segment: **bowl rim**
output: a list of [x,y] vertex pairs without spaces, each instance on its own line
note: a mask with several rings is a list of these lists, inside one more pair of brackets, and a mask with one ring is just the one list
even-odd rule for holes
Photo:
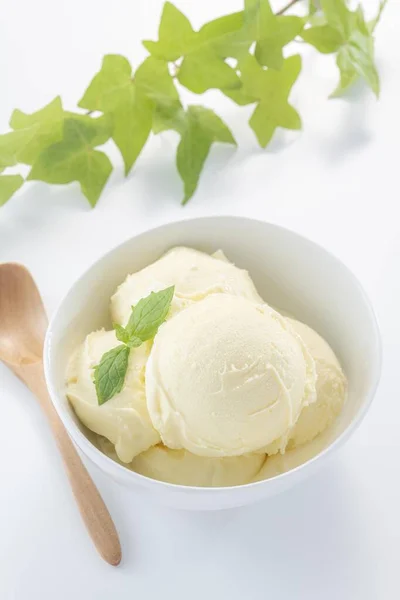
[[[152,228],[141,231],[113,247],[98,258],[74,281],[59,303],[50,320],[45,338],[43,355],[45,379],[53,406],[72,440],[85,455],[111,477],[110,470],[142,487],[179,491],[188,494],[222,495],[246,490],[248,494],[252,489],[292,478],[301,471],[310,472],[316,464],[322,462],[349,439],[362,422],[370,407],[380,381],[382,365],[382,341],[377,317],[371,302],[361,283],[347,265],[329,250],[305,236],[287,227],[261,219],[232,215],[213,215],[204,217],[191,217],[167,222]],[[170,227],[183,226],[189,222],[224,221],[227,220],[254,223],[262,226],[267,225],[288,234],[326,254],[345,270],[358,290],[366,308],[374,336],[374,353],[375,359],[371,375],[371,383],[361,408],[353,420],[337,438],[320,452],[305,462],[289,470],[267,479],[233,486],[213,487],[191,486],[160,481],[135,472],[118,463],[100,451],[83,433],[59,402],[59,395],[53,382],[51,372],[52,350],[52,335],[56,324],[63,312],[64,306],[75,289],[87,276],[94,267],[114,253],[129,245],[134,240]]]

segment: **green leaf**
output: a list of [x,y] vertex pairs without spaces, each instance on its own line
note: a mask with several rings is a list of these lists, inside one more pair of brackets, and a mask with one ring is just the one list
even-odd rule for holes
[[342,38],[338,31],[329,25],[312,27],[303,31],[301,35],[302,39],[307,43],[312,45],[320,52],[326,54],[337,52],[342,44]]
[[217,115],[212,110],[199,106],[189,106],[186,115],[186,125],[184,130],[181,135],[181,139],[177,149],[177,155],[176,159],[178,171],[184,183],[184,193],[183,204],[185,204],[192,196],[196,190],[201,172],[212,145],[215,142],[221,142],[236,145],[236,142],[229,129]]
[[0,175],[0,206],[4,205],[24,183],[24,178],[20,175]]
[[380,6],[376,17],[367,24],[369,32],[372,34],[375,30],[380,21],[384,10],[388,1],[389,0],[383,0],[380,2]]
[[[80,107],[95,111],[101,111],[112,116],[113,120],[113,138],[123,157],[125,166],[125,174],[128,174],[147,141],[152,125],[154,103],[135,81],[137,73],[133,78],[130,62],[121,55],[105,55],[101,69],[95,76],[79,103]],[[144,65],[140,65],[139,71]]]
[[115,331],[117,339],[125,344],[127,344],[129,340],[129,335],[125,328],[118,324],[113,324],[113,327]]
[[356,32],[352,34],[351,41],[338,52],[337,63],[340,73],[340,83],[332,95],[332,97],[339,97],[360,75],[365,80],[377,96],[379,96],[380,86],[379,75],[374,63],[373,50],[373,40],[362,35],[361,33]]
[[144,47],[155,57],[169,61],[175,61],[190,50],[193,46],[195,42],[195,33],[192,28],[188,19],[171,2],[165,2],[159,28],[159,38],[158,42],[148,41],[143,42]]
[[303,29],[306,20],[300,17],[292,16],[275,15],[270,5],[269,0],[245,0],[245,13],[244,18],[248,28],[252,33],[253,39],[257,41],[255,53],[257,59],[260,64],[275,69],[281,69],[283,64],[283,48],[297,36]]
[[301,71],[301,59],[299,55],[292,56],[286,59],[281,70],[277,71],[271,69],[265,70],[261,67],[253,56],[249,55],[240,65],[245,93],[258,99],[259,102],[249,122],[261,146],[265,147],[270,141],[277,127],[281,127],[293,130],[301,129],[301,119],[297,112],[288,102],[290,92]]
[[304,19],[292,16],[280,16],[274,17],[274,21],[271,25],[268,32],[265,33],[263,38],[257,43],[255,54],[258,61],[261,65],[276,69],[281,69],[283,64],[283,48],[302,32],[304,25]]
[[140,346],[143,342],[140,338],[133,336],[128,340],[127,345],[131,348],[135,348]]
[[49,104],[35,113],[29,115],[17,110],[14,111],[11,118],[10,125],[15,131],[0,136],[0,165],[2,168],[14,165],[18,163],[32,164],[43,149],[62,138],[63,118],[63,112],[60,98],[58,96]]
[[361,5],[353,12],[348,9],[345,0],[321,0],[321,5],[329,27],[334,30],[341,39],[341,43],[338,46],[337,64],[340,72],[340,82],[331,97],[336,97],[340,95],[360,76],[364,79],[378,97],[380,89],[379,75],[376,68],[374,58],[374,42],[370,26],[366,23]]
[[183,111],[179,96],[167,66],[165,62],[152,57],[148,57],[137,70],[135,76],[136,83],[140,88],[155,104],[155,110],[153,114],[153,131],[157,133],[166,129],[176,128],[181,118]]
[[218,18],[205,24],[199,31],[197,35],[197,42],[200,47],[205,46],[211,47],[215,51],[217,55],[223,58],[231,57],[239,59],[247,53],[253,39],[248,27],[244,27],[244,18],[243,11],[241,11]]
[[99,405],[103,404],[121,391],[124,384],[126,374],[128,366],[128,361],[130,352],[130,348],[125,345],[120,345],[105,353],[100,362],[95,368],[94,375],[95,386]]
[[312,16],[316,14],[318,10],[315,0],[309,0],[309,15]]
[[203,93],[209,89],[240,88],[240,81],[235,71],[211,49],[205,49],[190,53],[184,59],[178,73],[178,79],[180,83],[193,92],[199,94]]
[[174,286],[173,286],[158,292],[153,292],[148,296],[140,300],[135,307],[132,307],[132,312],[126,329],[132,342],[136,344],[135,340],[138,339],[143,342],[153,338],[157,332],[160,325],[164,322],[169,311],[174,293]]
[[341,35],[343,41],[347,40],[351,32],[351,27],[352,13],[347,7],[346,0],[320,0],[321,6],[327,20],[327,23]]
[[243,91],[244,89],[242,85],[240,88],[234,89],[222,89],[223,94],[228,97],[240,106],[248,105],[256,102],[258,100],[247,94]]
[[103,153],[93,148],[103,144],[111,137],[112,127],[109,119],[105,116],[95,119],[88,116],[66,113],[62,141],[52,145],[41,153],[32,168],[27,179],[44,181],[48,183],[63,184],[78,181],[84,194],[92,206],[96,204],[112,170],[110,159]]
[[182,63],[178,69],[177,74],[179,82],[193,92],[199,94],[213,88],[218,89],[240,87],[240,83],[234,69],[229,66],[224,60],[226,56],[235,56],[247,51],[251,43],[251,39],[244,40],[240,29],[243,18],[240,13],[220,19],[203,27],[199,32],[195,32],[184,15],[168,1],[164,6],[160,25],[158,42],[144,42],[145,46],[153,57],[170,61],[183,57]]

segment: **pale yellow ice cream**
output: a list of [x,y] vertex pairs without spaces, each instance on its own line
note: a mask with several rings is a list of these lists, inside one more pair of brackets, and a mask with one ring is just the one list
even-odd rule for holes
[[216,293],[187,308],[161,327],[155,339],[146,368],[146,395],[150,417],[164,444],[173,449],[185,449],[197,455],[210,457],[235,456],[262,450],[265,446],[283,436],[296,422],[302,408],[315,400],[315,375],[314,362],[299,338],[278,313],[266,305],[257,304],[244,298]]
[[317,377],[316,387],[317,395],[317,401],[303,409],[290,435],[288,449],[296,447],[313,440],[316,436],[327,428],[339,414],[345,401],[347,385],[346,378],[338,360],[327,342],[316,332],[306,325],[293,319],[289,319],[291,324],[308,348],[315,362]]
[[101,330],[88,335],[84,342],[74,354],[68,366],[67,379],[67,395],[77,415],[84,425],[94,432],[104,436],[114,444],[118,457],[124,462],[129,462],[138,454],[161,441],[159,435],[152,425],[148,412],[145,394],[145,367],[150,349],[150,343],[146,343],[132,351],[129,358],[129,364],[124,386],[121,392],[104,404],[99,406],[94,383],[94,367],[99,364],[103,354],[119,344],[114,332]]
[[161,444],[155,446],[137,456],[133,461],[127,464],[121,462],[118,457],[112,444],[105,438],[99,437],[96,444],[102,452],[120,464],[140,474],[153,479],[179,485],[186,485],[204,487],[217,487],[243,485],[254,481],[265,462],[266,456],[261,454],[250,454],[237,457],[213,458],[199,457],[185,450],[172,450]]
[[166,323],[160,327],[154,339],[131,350],[127,372],[121,392],[99,406],[94,383],[94,370],[106,352],[120,344],[113,331],[98,331],[90,334],[72,356],[67,373],[67,395],[81,421],[93,432],[102,451],[131,470],[151,478],[175,484],[213,487],[244,484],[277,475],[303,462],[320,451],[319,446],[342,407],[346,396],[346,378],[332,349],[316,332],[300,322],[283,317],[260,298],[248,273],[229,262],[221,250],[211,256],[190,248],[180,247],[171,250],[153,264],[127,277],[111,299],[112,322],[127,325],[133,305],[152,292],[174,285],[175,291]]
[[[265,448],[266,452],[270,456],[279,452],[283,452],[294,449],[311,441],[322,432],[328,428],[339,414],[344,404],[347,388],[347,381],[339,362],[329,345],[318,333],[306,325],[289,317],[287,320],[303,341],[314,360],[317,377],[316,387],[317,397],[315,402],[304,407],[301,411],[298,419],[294,426],[282,440],[277,440]],[[282,460],[278,463],[282,465],[286,462]]]
[[197,302],[214,293],[223,293],[241,296],[258,302],[262,302],[247,271],[240,269],[228,261],[223,253],[219,251],[212,256],[190,248],[178,247],[169,251],[158,260],[142,270],[127,277],[125,281],[121,284],[111,299],[111,311],[113,322],[124,325],[128,322],[132,307],[142,298],[147,296],[153,291],[158,291],[174,285],[175,292],[171,308],[170,317],[192,303]]

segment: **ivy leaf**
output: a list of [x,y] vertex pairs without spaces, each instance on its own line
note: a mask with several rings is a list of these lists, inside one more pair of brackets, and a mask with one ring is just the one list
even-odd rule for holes
[[244,22],[244,15],[242,10],[216,19],[205,24],[199,31],[197,37],[198,44],[201,46],[210,46],[220,57],[225,58],[230,57],[238,59],[242,58],[248,51],[251,44],[254,40],[251,32]]
[[244,89],[250,95],[258,99],[258,104],[249,122],[261,146],[265,148],[270,141],[277,127],[295,130],[301,129],[301,119],[294,107],[289,104],[288,99],[291,89],[301,72],[301,59],[299,55],[292,56],[286,59],[280,71],[270,69],[264,70],[252,55],[248,56],[240,65]]
[[132,312],[126,330],[130,340],[136,345],[135,339],[138,339],[141,343],[153,338],[157,332],[159,327],[165,320],[170,308],[174,293],[174,285],[158,292],[151,292],[149,296],[141,299],[136,306],[132,307]]
[[328,24],[325,25],[312,27],[304,30],[301,35],[302,39],[307,43],[314,46],[319,52],[326,54],[337,52],[342,44],[342,38],[339,32]]
[[32,164],[42,150],[51,144],[62,139],[63,121],[64,116],[60,97],[58,97],[42,109],[30,115],[17,110],[13,112],[10,122],[11,128],[16,130],[0,136],[0,166],[4,168],[16,165],[18,163]]
[[224,53],[217,43],[216,39],[217,35],[216,28],[209,28],[201,33],[193,30],[187,18],[175,7],[170,2],[166,2],[162,14],[159,31],[159,38],[157,42],[146,41],[142,43],[153,57],[167,61],[175,61],[183,56],[183,60],[178,70],[177,76],[180,83],[195,93],[201,93],[213,88],[220,89],[224,87],[240,87],[240,82],[234,69],[227,64],[224,59]]
[[375,30],[380,21],[384,10],[388,1],[389,0],[382,0],[380,3],[379,9],[376,17],[367,24],[368,28],[368,31],[372,34]]
[[230,130],[224,123],[212,110],[199,106],[192,105],[188,107],[186,114],[186,119],[185,126],[181,134],[181,139],[177,149],[177,155],[176,159],[178,171],[184,183],[184,197],[182,203],[185,204],[192,196],[196,190],[201,172],[206,159],[213,143],[218,142],[226,143],[236,145],[236,142]]
[[178,79],[181,84],[193,92],[199,94],[203,93],[209,89],[239,88],[241,84],[239,79],[234,69],[229,66],[224,60],[220,58],[212,48],[205,48],[188,54],[184,59],[178,73]]
[[180,115],[183,111],[181,102],[172,77],[165,62],[152,57],[148,57],[137,71],[135,76],[137,84],[140,88],[155,104],[155,109],[153,115],[153,131],[157,133],[166,129],[173,128],[172,125],[179,121]]
[[63,184],[78,181],[84,194],[92,206],[96,204],[112,170],[112,166],[108,157],[102,152],[95,150],[95,147],[103,144],[111,137],[112,127],[109,118],[105,116],[95,119],[88,116],[66,113],[63,132],[63,140],[45,149],[34,163],[27,179],[44,181],[48,183]]
[[225,96],[229,97],[233,101],[240,106],[245,106],[257,102],[257,99],[247,94],[244,90],[243,84],[239,89],[226,89],[222,90]]
[[308,10],[311,17],[316,14],[318,10],[315,0],[309,0],[309,8]]
[[152,56],[169,61],[175,61],[189,51],[195,44],[195,33],[189,21],[184,14],[180,11],[170,2],[166,2],[164,5],[159,28],[159,38],[158,42],[148,41],[143,42],[144,47],[149,51]]
[[[125,175],[129,172],[143,148],[151,131],[154,105],[152,101],[135,82],[137,72],[133,78],[131,65],[127,59],[119,55],[106,55],[103,60],[101,70],[96,74],[79,103],[80,107],[95,111],[100,111],[111,115],[113,119],[113,138],[123,157],[125,166]],[[144,63],[138,70],[144,68]]]
[[99,405],[103,404],[121,391],[124,383],[127,370],[130,351],[129,347],[125,345],[119,345],[104,354],[99,364],[95,367],[94,376],[95,386]]
[[24,178],[20,175],[0,175],[0,206],[4,205],[24,183]]
[[264,66],[275,69],[281,69],[283,65],[283,48],[297,36],[302,30],[305,23],[305,19],[294,16],[289,16],[275,15],[270,5],[269,0],[245,0],[245,19],[249,26],[253,31],[253,39],[257,41],[255,55],[259,63]]
[[351,13],[346,4],[346,0],[321,0],[321,7],[329,25],[339,33],[343,41],[348,40],[350,36],[352,27],[351,26]]
[[374,42],[372,34],[365,20],[363,12],[360,6],[353,12],[348,9],[345,0],[321,0],[321,5],[329,27],[336,31],[341,40],[337,56],[337,63],[340,73],[340,82],[332,96],[340,96],[360,75],[378,97],[380,88],[379,77],[374,60]]

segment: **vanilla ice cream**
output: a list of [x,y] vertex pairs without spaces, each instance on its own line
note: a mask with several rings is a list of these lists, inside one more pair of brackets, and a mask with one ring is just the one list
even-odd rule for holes
[[184,449],[201,456],[237,456],[259,450],[285,434],[296,422],[302,408],[315,400],[315,375],[314,362],[298,336],[287,326],[285,320],[275,311],[266,305],[257,304],[244,298],[216,293],[187,308],[162,326],[157,335],[146,368],[146,395],[150,417],[164,444],[173,449]]
[[134,459],[129,467],[134,471],[151,478],[175,484],[208,487],[232,486],[247,484],[254,479],[265,461],[265,455],[257,454],[249,454],[241,456],[218,458],[213,458],[198,456],[184,450],[173,450],[160,444],[151,448]]
[[104,436],[114,444],[116,452],[121,461],[129,462],[138,454],[161,441],[159,435],[152,425],[148,412],[145,394],[145,367],[150,349],[150,343],[144,344],[130,353],[128,368],[124,386],[121,392],[103,405],[98,405],[94,381],[94,369],[99,363],[103,354],[120,344],[115,335],[115,331],[107,331],[101,330],[88,335],[83,343],[74,354],[68,366],[67,379],[67,395],[75,411],[82,423],[92,431]]
[[72,356],[67,371],[67,395],[81,422],[96,434],[96,444],[105,454],[139,474],[168,483],[206,487],[240,485],[277,475],[306,461],[324,448],[324,437],[334,430],[330,426],[341,410],[346,396],[346,378],[335,355],[327,343],[314,331],[300,322],[284,317],[265,303],[259,295],[248,273],[232,264],[220,250],[211,256],[186,247],[178,247],[171,250],[154,263],[127,277],[111,298],[111,314],[113,322],[126,327],[134,305],[150,294],[174,285],[174,294],[165,322],[157,327],[154,338],[130,349],[128,366],[120,392],[99,404],[94,381],[95,370],[105,353],[121,344],[113,331],[102,330],[90,333]]
[[119,287],[111,300],[111,311],[113,322],[124,325],[128,322],[132,307],[142,298],[148,295],[153,291],[158,291],[173,285],[175,286],[175,295],[171,306],[170,317],[192,303],[197,302],[214,293],[223,293],[241,296],[257,302],[262,302],[247,271],[240,269],[228,261],[223,253],[219,251],[212,256],[190,248],[178,247],[169,251],[158,260],[138,272],[128,276],[124,282]]
[[327,428],[339,414],[345,401],[347,384],[345,376],[338,360],[329,345],[321,336],[308,326],[293,319],[289,319],[291,324],[308,348],[315,362],[317,377],[317,382],[316,386],[317,396],[316,402],[303,408],[290,436],[287,449],[297,447],[310,441]]
[[217,487],[243,485],[249,483],[255,479],[263,466],[266,458],[265,454],[251,454],[235,457],[214,458],[202,457],[193,454],[185,450],[172,450],[162,444],[158,444],[134,458],[129,464],[122,463],[118,457],[112,444],[102,436],[98,436],[96,444],[101,451],[112,459],[133,471],[150,478],[174,484],[204,487]]

